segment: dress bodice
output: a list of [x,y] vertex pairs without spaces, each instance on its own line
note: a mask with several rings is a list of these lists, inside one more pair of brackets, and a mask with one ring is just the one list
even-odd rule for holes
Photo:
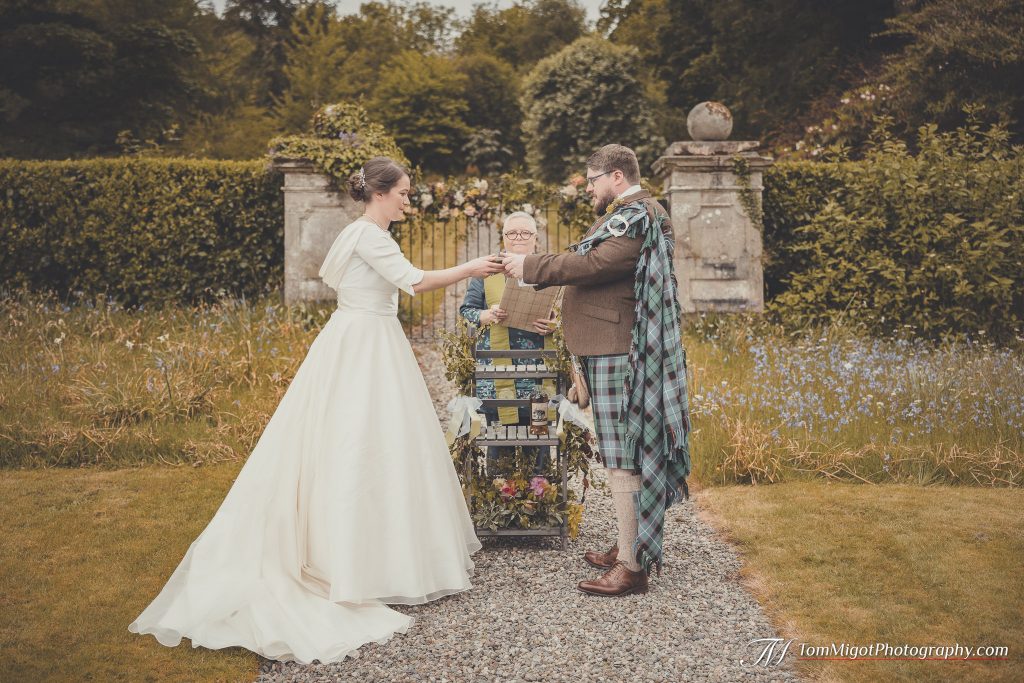
[[407,260],[391,235],[367,219],[359,219],[344,228],[331,248],[320,271],[323,281],[337,291],[338,311],[360,312],[385,316],[397,316],[399,288],[414,296],[413,285],[421,280],[424,272]]
[[392,286],[388,292],[375,289],[370,289],[351,287],[342,287],[337,290],[337,310],[341,311],[369,313],[377,315],[392,316],[397,315],[398,305],[398,289]]

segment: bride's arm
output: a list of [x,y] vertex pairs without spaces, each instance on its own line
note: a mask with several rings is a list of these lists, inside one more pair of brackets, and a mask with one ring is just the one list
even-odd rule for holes
[[424,271],[423,278],[413,285],[413,290],[417,293],[425,292],[446,287],[463,279],[474,277],[482,278],[495,273],[504,271],[501,260],[493,261],[491,256],[483,256],[450,268],[439,270]]
[[[368,228],[364,225],[356,246],[356,252],[379,274],[394,285],[411,294],[424,292],[442,288],[469,277],[483,277],[503,271],[502,261],[491,256],[483,256],[448,269],[424,271],[414,266],[402,253],[396,241],[383,230]],[[412,282],[418,277],[418,282]]]

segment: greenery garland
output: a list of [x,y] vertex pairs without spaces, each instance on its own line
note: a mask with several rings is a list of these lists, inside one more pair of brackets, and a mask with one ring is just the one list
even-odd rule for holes
[[559,223],[568,227],[569,233],[581,237],[589,227],[594,217],[590,199],[582,189],[585,179],[579,175],[561,186],[545,184],[510,172],[489,180],[480,178],[449,178],[432,182],[416,182],[409,197],[412,205],[409,222],[414,229],[431,230],[436,222],[464,219],[488,226],[500,232],[503,217],[515,211],[522,211],[532,215],[542,231],[548,224],[548,209],[554,206]]
[[268,155],[272,161],[279,162],[287,160],[306,160],[311,162],[319,172],[328,177],[334,189],[339,191],[346,187],[349,176],[359,170],[367,160],[377,156],[389,157],[402,164],[408,165],[408,161],[395,141],[380,124],[371,121],[365,109],[355,103],[341,103],[323,106],[311,118],[311,134],[276,137],[270,141]]

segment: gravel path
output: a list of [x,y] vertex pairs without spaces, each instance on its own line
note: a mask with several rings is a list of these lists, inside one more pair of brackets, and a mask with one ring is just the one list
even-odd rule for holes
[[[715,530],[698,517],[692,502],[687,501],[669,510],[665,539],[666,564],[661,576],[652,576],[649,594],[611,599],[596,598],[576,592],[576,583],[599,574],[581,560],[585,549],[605,549],[615,537],[614,513],[609,494],[591,490],[580,535],[563,554],[556,539],[484,539],[484,548],[473,557],[476,565],[473,590],[420,606],[395,606],[397,610],[417,618],[409,632],[382,645],[364,645],[357,658],[330,665],[305,665],[263,661],[257,683],[360,681],[797,681],[788,660],[772,669],[750,663],[760,652],[749,641],[777,635],[756,602],[738,583],[739,560],[731,548],[716,537]],[[440,414],[454,392],[444,378],[439,352],[427,345],[414,345]]]

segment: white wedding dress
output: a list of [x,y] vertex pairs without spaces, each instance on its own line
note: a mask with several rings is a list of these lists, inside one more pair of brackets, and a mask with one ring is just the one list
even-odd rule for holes
[[341,660],[367,642],[382,642],[408,629],[413,619],[389,608],[385,603],[416,604],[469,589],[473,565],[470,555],[480,548],[433,404],[413,352],[397,318],[398,288],[410,292],[424,274],[407,260],[389,234],[363,218],[346,227],[333,245],[319,274],[338,294],[338,307],[312,344],[302,365],[214,518],[193,543],[159,595],[128,628],[131,632],[154,635],[161,644],[174,647],[186,636],[194,647],[221,648],[239,645],[270,659],[327,662]]

